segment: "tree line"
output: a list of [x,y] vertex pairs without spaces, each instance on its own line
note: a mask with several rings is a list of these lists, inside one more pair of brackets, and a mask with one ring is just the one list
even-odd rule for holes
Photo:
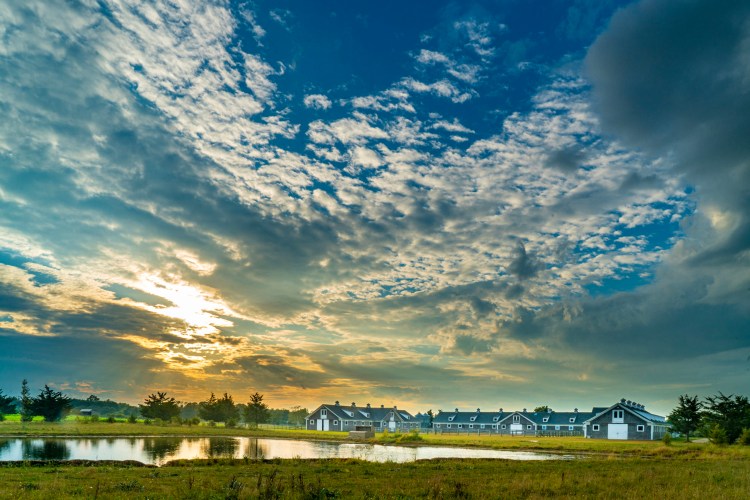
[[59,421],[72,410],[74,400],[78,409],[87,407],[123,410],[130,407],[129,421],[135,422],[138,414],[147,420],[181,423],[198,423],[202,420],[210,422],[223,423],[229,427],[235,426],[242,420],[248,425],[256,427],[260,424],[265,423],[302,425],[307,414],[307,409],[296,406],[291,409],[271,409],[264,401],[264,396],[257,392],[251,394],[246,404],[236,403],[232,395],[225,393],[219,398],[212,392],[206,400],[196,403],[182,403],[171,397],[165,392],[158,391],[147,396],[137,408],[107,400],[103,402],[94,394],[85,400],[75,400],[52,389],[46,384],[37,397],[32,396],[27,382],[24,378],[21,388],[21,398],[6,396],[0,388],[0,420],[4,420],[4,415],[19,413],[23,422],[31,421],[34,416],[41,416],[48,422]]
[[719,391],[718,395],[705,397],[702,401],[697,395],[691,396],[687,394],[679,396],[677,407],[666,417],[673,431],[685,434],[688,443],[692,434],[699,433],[717,444],[727,444],[737,442],[741,444],[750,445],[750,402],[747,396],[730,394],[726,395]]

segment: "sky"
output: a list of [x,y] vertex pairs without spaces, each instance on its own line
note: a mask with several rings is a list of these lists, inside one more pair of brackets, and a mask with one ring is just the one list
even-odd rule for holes
[[27,0],[0,4],[0,390],[17,395],[24,377],[34,390],[46,383],[75,397],[97,396],[135,403],[157,390],[190,402],[228,391],[241,403],[258,390],[272,408],[336,401],[393,405],[412,410],[525,408],[546,404],[561,411],[613,404],[623,397],[666,415],[681,394],[748,393],[750,358],[750,3],[738,0],[364,1]]

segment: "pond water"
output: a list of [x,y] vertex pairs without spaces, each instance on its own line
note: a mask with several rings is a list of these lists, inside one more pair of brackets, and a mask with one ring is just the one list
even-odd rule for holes
[[133,460],[149,464],[161,465],[171,460],[182,459],[217,458],[283,459],[294,458],[310,459],[321,458],[354,458],[376,462],[407,462],[424,459],[445,458],[483,458],[521,460],[552,460],[574,458],[570,456],[530,452],[423,446],[415,447],[374,445],[362,443],[346,443],[237,437],[141,437],[119,438],[0,438],[0,461],[35,460]]

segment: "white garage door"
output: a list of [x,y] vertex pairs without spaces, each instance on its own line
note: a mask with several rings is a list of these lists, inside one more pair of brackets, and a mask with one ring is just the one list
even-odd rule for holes
[[521,424],[511,424],[510,431],[511,429],[511,434],[519,434],[523,433],[523,425]]
[[608,426],[608,439],[620,439],[624,440],[628,439],[628,424],[614,424],[610,423]]

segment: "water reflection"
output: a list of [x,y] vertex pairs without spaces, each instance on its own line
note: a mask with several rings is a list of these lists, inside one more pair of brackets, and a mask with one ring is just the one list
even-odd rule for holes
[[152,462],[162,462],[166,457],[175,455],[177,450],[178,450],[186,439],[177,437],[156,437],[154,438],[146,438],[142,440],[143,442],[142,448],[144,453],[150,458]]
[[41,439],[0,439],[0,461],[19,460],[64,460],[69,459],[92,460],[133,460],[151,464],[161,465],[171,460],[209,458],[248,458],[253,460],[279,458],[299,458],[306,459],[329,458],[357,458],[363,460],[379,462],[408,462],[422,459],[445,458],[487,458],[521,460],[544,460],[570,458],[541,453],[426,446],[412,447],[375,445],[360,443],[341,443],[292,440],[219,437],[215,438],[149,437],[125,438]]
[[24,460],[68,460],[71,455],[71,450],[64,440],[39,439],[35,440],[23,440],[21,448]]
[[203,455],[208,458],[231,458],[236,456],[236,453],[239,448],[240,444],[239,440],[234,438],[211,438],[202,444]]

